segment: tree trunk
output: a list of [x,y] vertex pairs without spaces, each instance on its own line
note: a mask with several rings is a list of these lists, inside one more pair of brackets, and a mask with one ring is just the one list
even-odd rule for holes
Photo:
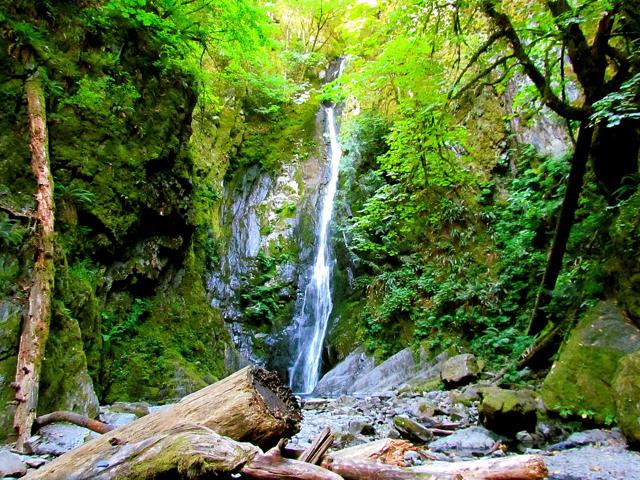
[[134,442],[112,442],[108,449],[100,449],[100,456],[92,456],[93,461],[89,462],[68,453],[60,458],[63,462],[56,461],[56,468],[45,466],[29,476],[29,480],[108,480],[193,479],[227,478],[230,473],[240,473],[243,478],[263,479],[340,480],[339,476],[317,466],[295,460],[281,458],[279,449],[275,448],[265,454],[257,447],[248,443],[241,443],[222,436],[205,427],[189,423],[177,423],[167,430]]
[[255,367],[248,367],[220,381],[186,397],[176,405],[141,418],[128,425],[113,430],[65,454],[39,470],[33,478],[54,479],[85,478],[75,476],[77,472],[89,472],[106,459],[114,457],[119,450],[113,447],[119,445],[146,445],[146,442],[159,441],[181,429],[185,423],[206,428],[237,441],[249,442],[264,448],[274,446],[281,437],[290,437],[298,431],[301,418],[299,406],[289,390],[280,383],[277,375]]
[[431,464],[407,469],[414,472],[437,474],[454,474],[459,475],[463,478],[471,478],[475,480],[535,480],[547,478],[548,472],[542,456],[538,455],[518,455],[502,458],[491,458],[462,462],[436,462]]
[[539,333],[546,327],[548,320],[546,309],[549,303],[560,272],[569,237],[574,221],[579,199],[583,186],[586,167],[589,156],[593,133],[593,129],[588,125],[588,121],[583,121],[580,127],[576,147],[574,152],[566,189],[551,249],[541,284],[531,317],[527,335],[535,335]]
[[37,229],[35,261],[29,297],[28,314],[24,321],[20,341],[17,363],[16,379],[14,385],[17,404],[14,419],[14,427],[18,435],[16,446],[17,451],[23,451],[25,441],[30,434],[32,425],[35,418],[38,400],[39,380],[45,347],[49,332],[51,313],[51,296],[54,280],[54,215],[53,184],[49,161],[45,98],[44,90],[40,76],[37,72],[25,81],[25,91],[29,118],[31,161],[32,170],[37,184],[36,199],[37,204],[35,216],[38,224]]

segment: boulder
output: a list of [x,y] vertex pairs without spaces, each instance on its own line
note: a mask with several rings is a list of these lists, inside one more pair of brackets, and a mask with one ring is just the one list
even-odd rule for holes
[[546,450],[552,451],[556,451],[579,447],[587,445],[604,446],[618,446],[625,447],[626,443],[624,438],[618,429],[608,430],[596,429],[592,429],[573,433],[565,440],[546,447]]
[[27,472],[27,467],[18,455],[2,449],[0,452],[0,478],[11,477],[23,477]]
[[50,455],[59,456],[67,452],[80,446],[86,442],[100,436],[99,434],[82,427],[63,422],[46,425],[38,430],[38,434],[33,436],[26,442],[26,446],[29,451],[38,455]]
[[455,387],[464,385],[476,379],[480,369],[475,356],[471,354],[460,354],[462,355],[457,355],[445,361],[442,367],[441,378],[446,387]]
[[456,431],[451,435],[437,439],[429,444],[429,451],[445,453],[455,456],[463,457],[482,456],[490,454],[494,449],[498,438],[495,434],[482,427],[471,427]]
[[448,349],[435,356],[429,352],[422,350],[417,354],[408,348],[397,353],[373,369],[356,380],[353,384],[348,393],[365,393],[382,392],[400,388],[404,389],[421,388],[428,383],[439,378],[443,363],[452,355],[452,349]]
[[424,443],[428,442],[433,439],[433,433],[421,424],[404,415],[398,415],[393,418],[393,423],[395,427],[399,432],[403,438],[413,442]]
[[509,390],[496,387],[486,387],[482,389],[483,398],[479,409],[480,421],[489,429],[503,435],[513,436],[518,432],[525,430],[529,432],[535,432],[537,417],[536,413],[540,403],[536,393],[530,390]]
[[616,396],[617,417],[619,426],[629,442],[635,445],[640,445],[640,350],[621,359],[614,384],[614,389]]
[[349,392],[355,380],[373,370],[375,366],[373,358],[367,355],[362,348],[358,348],[350,354],[341,362],[326,374],[322,378],[315,387],[313,394],[315,396],[338,396]]
[[627,355],[640,350],[640,330],[629,321],[614,302],[602,302],[586,314],[572,332],[560,352],[559,357],[544,381],[541,392],[546,408],[551,411],[587,415],[597,423],[602,424],[616,417],[616,393],[613,386],[620,360]]

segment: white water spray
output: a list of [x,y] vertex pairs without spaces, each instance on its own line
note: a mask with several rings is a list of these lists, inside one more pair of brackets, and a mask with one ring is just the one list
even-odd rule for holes
[[333,305],[331,295],[331,279],[333,267],[335,260],[331,258],[329,246],[329,227],[332,216],[334,199],[336,194],[340,161],[342,152],[337,137],[335,116],[333,107],[326,107],[325,111],[330,143],[330,178],[325,190],[321,205],[321,215],[316,234],[317,238],[317,250],[311,279],[305,289],[301,311],[296,321],[297,353],[295,361],[290,369],[290,386],[294,391],[304,394],[308,394],[312,392],[319,380],[323,343]]

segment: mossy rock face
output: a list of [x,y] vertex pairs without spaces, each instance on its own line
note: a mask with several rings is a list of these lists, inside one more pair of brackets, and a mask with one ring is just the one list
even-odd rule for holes
[[10,385],[15,379],[17,358],[16,360],[20,331],[20,327],[22,311],[20,306],[10,301],[0,302],[0,403],[3,407],[0,413],[0,439],[4,440],[5,438],[13,433],[13,424],[14,408],[12,402],[15,396],[15,392]]
[[544,381],[541,393],[547,409],[562,414],[575,414],[589,417],[597,423],[604,423],[615,418],[616,406],[616,393],[612,387],[621,358],[640,349],[640,332],[614,303],[602,302],[588,313],[571,333],[560,353],[559,358]]
[[45,359],[43,363],[38,406],[38,412],[43,414],[59,410],[73,411],[93,418],[97,417],[99,406],[98,399],[93,388],[93,383],[87,371],[87,363],[83,348],[82,336],[77,320],[70,316],[70,311],[60,302],[54,302],[51,329],[45,352]]
[[498,433],[511,436],[522,430],[534,431],[537,421],[538,397],[532,390],[509,390],[496,387],[487,387],[482,389],[483,399],[479,410],[481,422],[489,429]]
[[640,445],[640,350],[621,359],[619,368],[613,388],[616,394],[617,416],[620,428],[630,442],[637,446]]

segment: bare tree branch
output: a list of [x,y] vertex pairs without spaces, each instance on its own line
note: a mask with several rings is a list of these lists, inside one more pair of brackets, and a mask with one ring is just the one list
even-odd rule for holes
[[498,31],[503,31],[505,37],[508,41],[513,51],[513,54],[518,60],[527,75],[534,84],[540,94],[542,102],[561,116],[565,118],[579,120],[587,118],[589,113],[589,109],[582,107],[575,107],[564,102],[555,95],[546,79],[538,69],[527,53],[508,16],[503,13],[496,10],[492,0],[484,0],[482,4],[483,11],[494,23]]

